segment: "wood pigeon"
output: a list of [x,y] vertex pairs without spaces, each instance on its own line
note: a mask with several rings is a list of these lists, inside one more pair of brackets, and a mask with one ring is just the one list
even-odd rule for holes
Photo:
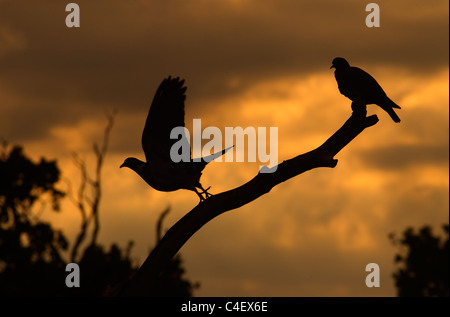
[[355,111],[356,106],[360,106],[364,107],[368,104],[376,104],[386,111],[395,122],[400,122],[398,115],[394,112],[393,108],[402,109],[389,98],[378,83],[370,74],[359,68],[350,66],[344,58],[338,57],[332,61],[332,66],[329,68],[335,68],[335,76],[340,93],[352,100],[352,107]]
[[[211,155],[193,161],[188,139],[183,133],[180,139],[171,139],[170,135],[173,128],[185,126],[184,118],[185,114],[184,105],[186,87],[183,87],[184,81],[178,78],[173,78],[169,77],[163,80],[156,92],[148,114],[142,136],[142,145],[146,159],[146,163],[134,157],[126,158],[124,162],[120,167],[128,167],[134,171],[149,185],[156,190],[168,192],[180,189],[185,189],[193,191],[200,197],[200,203],[212,195],[207,191],[210,187],[204,189],[199,181],[203,170],[209,162],[222,155],[233,146]],[[189,149],[189,161],[174,162],[171,157],[170,153],[173,143],[180,142],[187,142]]]

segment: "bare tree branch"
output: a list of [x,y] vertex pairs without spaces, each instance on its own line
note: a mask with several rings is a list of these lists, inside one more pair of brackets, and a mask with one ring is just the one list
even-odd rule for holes
[[[96,157],[96,165],[94,178],[91,178],[87,171],[86,162],[75,153],[74,155],[74,161],[81,173],[81,180],[78,192],[78,197],[74,199],[82,217],[81,222],[81,227],[74,244],[71,255],[71,261],[76,263],[76,260],[80,246],[86,238],[87,231],[91,223],[93,223],[90,245],[95,245],[100,227],[99,220],[99,207],[102,194],[101,187],[101,173],[105,156],[106,154],[109,143],[109,138],[112,127],[113,127],[115,112],[107,115],[108,121],[104,131],[103,140],[100,148],[95,142],[93,145],[93,150]],[[89,185],[91,192],[91,198],[86,194],[87,186]]]
[[100,227],[98,210],[102,194],[101,187],[101,172],[104,158],[106,154],[109,143],[109,138],[111,130],[113,126],[115,113],[113,113],[108,115],[108,122],[105,128],[103,137],[103,141],[100,148],[95,142],[94,147],[94,151],[96,155],[97,160],[96,167],[95,178],[92,185],[94,194],[94,200],[92,206],[92,215],[94,223],[94,227],[92,232],[91,245],[95,244],[97,239],[98,234]]
[[74,163],[78,166],[81,174],[81,180],[80,185],[78,191],[78,195],[75,199],[75,202],[81,215],[81,225],[80,230],[75,240],[74,246],[73,246],[71,254],[71,261],[76,263],[76,260],[79,248],[85,237],[88,225],[88,220],[85,203],[86,199],[85,194],[86,185],[87,181],[87,174],[85,162],[75,153],[73,155],[74,159]]
[[160,215],[160,216],[157,222],[156,239],[156,243],[159,243],[160,239],[161,241],[162,233],[162,225],[165,218],[168,214],[170,211],[170,207],[167,207]]
[[170,260],[180,249],[191,236],[212,219],[225,212],[238,208],[247,204],[270,191],[275,186],[289,179],[314,168],[323,167],[331,168],[337,166],[337,160],[333,157],[366,128],[375,125],[378,121],[377,115],[366,117],[365,112],[351,114],[352,115],[337,132],[316,149],[283,162],[277,166],[276,172],[270,173],[258,173],[253,179],[239,187],[213,196],[198,205],[171,227],[150,254],[139,270],[115,295],[122,296],[144,296],[149,293],[155,282],[164,268]]

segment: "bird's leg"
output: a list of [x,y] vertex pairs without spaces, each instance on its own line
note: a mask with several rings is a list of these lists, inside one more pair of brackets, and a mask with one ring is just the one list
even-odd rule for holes
[[[196,184],[198,185],[194,186],[192,190],[196,192],[200,199],[200,203],[207,199],[209,197],[213,195],[207,191],[211,188],[211,186],[206,189],[203,188],[201,184]],[[198,191],[197,188],[201,189],[201,192]],[[205,196],[205,197],[202,195],[203,193]]]
[[208,192],[208,190],[212,187],[210,186],[206,189],[203,188],[201,184],[200,183],[199,188],[203,191],[200,193],[205,194],[206,198],[210,197],[211,196],[213,195]]
[[352,101],[351,107],[354,114],[364,116],[364,118],[367,114],[367,109],[366,104],[359,103],[354,101]]
[[203,192],[201,193],[200,194],[194,186],[193,189],[197,195],[198,195],[200,199],[200,203],[204,201],[206,198],[205,199],[202,195]]

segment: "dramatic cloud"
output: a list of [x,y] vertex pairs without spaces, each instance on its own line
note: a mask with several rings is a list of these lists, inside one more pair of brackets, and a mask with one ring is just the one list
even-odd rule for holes
[[[421,1],[391,4],[388,0],[380,3],[382,14],[380,29],[368,29],[364,22],[366,14],[364,4],[357,1],[331,2],[259,1],[171,1],[161,2],[133,1],[128,3],[105,1],[80,1],[82,28],[69,30],[65,25],[65,3],[52,1],[5,1],[1,4],[0,19],[0,40],[2,44],[0,87],[22,98],[22,103],[15,105],[15,112],[25,113],[33,117],[40,111],[47,113],[47,121],[30,122],[25,116],[16,118],[17,125],[29,127],[30,137],[46,134],[52,124],[79,121],[90,109],[117,108],[129,112],[144,113],[161,78],[171,74],[188,78],[193,108],[201,98],[211,98],[211,103],[219,98],[244,91],[259,81],[277,77],[300,76],[327,69],[332,58],[339,55],[348,57],[351,62],[362,66],[375,65],[395,66],[421,72],[430,72],[447,64],[448,45],[447,15],[448,3],[442,0],[431,7]],[[14,112],[1,112],[4,117],[14,116]]]
[[449,160],[449,154],[447,148],[440,146],[430,146],[404,145],[398,146],[398,145],[387,148],[375,149],[363,153],[362,160],[375,167],[382,169],[391,169],[395,170],[412,167],[411,166],[417,167],[424,164],[435,166],[439,165],[446,166]]

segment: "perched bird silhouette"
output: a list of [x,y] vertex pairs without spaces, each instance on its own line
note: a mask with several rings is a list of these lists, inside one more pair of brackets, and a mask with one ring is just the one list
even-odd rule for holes
[[[156,190],[168,192],[180,189],[185,189],[194,191],[200,198],[200,203],[212,195],[207,191],[210,187],[204,189],[200,182],[200,178],[203,170],[209,162],[222,155],[233,146],[211,155],[195,160],[192,159],[192,154],[188,140],[183,133],[180,140],[170,138],[170,134],[173,128],[185,126],[184,116],[185,118],[184,102],[186,97],[185,93],[184,80],[180,80],[179,77],[173,78],[169,77],[163,80],[156,92],[148,114],[142,136],[142,145],[146,159],[146,163],[134,157],[126,158],[124,162],[120,167],[128,167],[134,171],[149,185]],[[189,149],[189,161],[174,162],[171,157],[170,153],[173,143],[180,142],[186,142]]]
[[382,88],[372,76],[363,70],[357,67],[351,67],[347,61],[344,58],[338,57],[332,61],[332,66],[329,68],[335,68],[335,76],[340,93],[353,101],[352,106],[354,111],[354,104],[365,107],[368,104],[375,104],[379,106],[388,113],[394,122],[400,122],[398,115],[394,112],[393,108],[402,109],[388,97]]

